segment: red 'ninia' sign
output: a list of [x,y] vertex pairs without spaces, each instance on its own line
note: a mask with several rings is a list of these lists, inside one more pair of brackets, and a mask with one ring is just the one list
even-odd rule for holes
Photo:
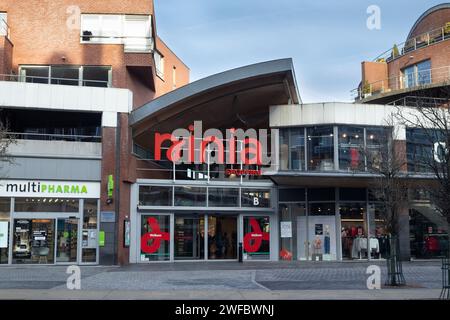
[[268,232],[264,232],[262,231],[258,222],[255,218],[250,218],[250,224],[251,228],[253,231],[246,234],[245,233],[244,240],[244,249],[245,251],[251,253],[256,252],[260,249],[263,240],[268,241],[270,240],[270,236]]
[[[161,241],[169,241],[170,237],[169,233],[160,231],[160,226],[156,218],[152,217],[147,218],[147,222],[151,229],[151,232],[145,233],[141,238],[141,251],[149,254],[154,253],[159,250],[161,245]],[[149,244],[150,240],[152,242]]]

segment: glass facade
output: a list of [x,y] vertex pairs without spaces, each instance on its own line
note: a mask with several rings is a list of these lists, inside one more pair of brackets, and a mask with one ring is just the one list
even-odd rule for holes
[[340,126],[318,126],[314,127],[284,128],[280,129],[279,164],[280,171],[314,171],[325,172],[330,171],[353,172],[362,172],[378,168],[381,162],[387,147],[387,142],[390,138],[390,129],[382,127]]

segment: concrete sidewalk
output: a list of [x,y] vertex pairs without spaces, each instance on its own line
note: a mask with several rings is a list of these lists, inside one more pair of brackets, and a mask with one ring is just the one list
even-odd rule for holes
[[93,291],[76,290],[72,291],[66,290],[28,290],[18,289],[0,290],[0,299],[5,300],[413,300],[438,299],[441,291],[440,289],[402,289],[363,290],[292,290],[278,291],[256,290],[196,291],[197,290],[182,291],[178,290],[160,291],[127,291],[123,290]]

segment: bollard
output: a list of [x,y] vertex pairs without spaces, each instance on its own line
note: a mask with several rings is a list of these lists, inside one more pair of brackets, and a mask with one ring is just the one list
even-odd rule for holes
[[243,261],[243,249],[242,242],[239,243],[238,252],[238,260],[241,264]]

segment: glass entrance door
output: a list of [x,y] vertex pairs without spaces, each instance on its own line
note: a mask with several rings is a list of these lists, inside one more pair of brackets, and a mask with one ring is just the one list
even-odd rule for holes
[[205,231],[204,216],[175,216],[174,237],[174,256],[175,260],[201,260],[205,258],[204,249],[204,239]]
[[237,216],[232,216],[210,215],[208,218],[208,259],[214,260],[219,259],[237,259]]
[[78,227],[79,219],[73,218],[57,218],[56,253],[56,263],[66,263],[77,262],[78,242]]

